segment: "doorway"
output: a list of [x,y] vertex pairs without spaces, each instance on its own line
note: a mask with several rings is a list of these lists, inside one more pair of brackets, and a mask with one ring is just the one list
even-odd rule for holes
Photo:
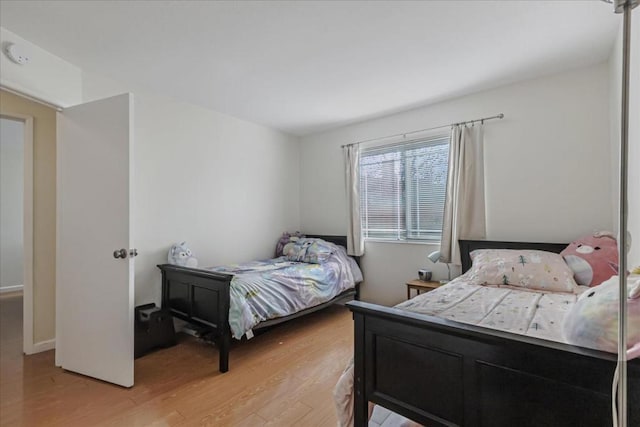
[[26,355],[49,350],[55,348],[55,266],[56,244],[55,228],[56,220],[56,110],[0,88],[0,118],[21,122],[24,126],[23,236],[24,242],[23,315],[23,344],[21,349]]
[[27,116],[0,115],[0,234],[1,238],[0,257],[0,337],[3,357],[11,358],[15,353],[31,352],[32,340],[32,325],[32,258],[33,180],[32,157],[33,143],[32,139],[33,119]]
[[21,295],[23,288],[24,248],[23,223],[23,194],[24,186],[23,182],[24,170],[24,122],[2,117],[0,121],[0,237],[0,294],[10,295],[8,294]]

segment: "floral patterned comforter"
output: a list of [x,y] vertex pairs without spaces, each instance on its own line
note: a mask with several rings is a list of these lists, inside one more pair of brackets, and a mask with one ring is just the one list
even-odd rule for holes
[[362,274],[354,259],[348,256],[342,247],[334,245],[334,251],[327,260],[319,264],[289,261],[286,257],[211,268],[207,270],[234,275],[231,282],[229,322],[233,338],[240,339],[244,335],[252,336],[251,330],[260,322],[271,319],[286,316],[328,301],[347,289],[354,288],[355,284],[362,281]]

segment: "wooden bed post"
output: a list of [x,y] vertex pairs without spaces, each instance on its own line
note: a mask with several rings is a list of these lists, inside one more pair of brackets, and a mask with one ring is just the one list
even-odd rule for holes
[[231,342],[231,334],[229,328],[227,327],[222,334],[219,339],[219,344],[220,348],[219,355],[219,370],[222,374],[229,370],[229,353]]
[[368,424],[368,402],[366,398],[365,379],[365,347],[364,342],[365,336],[364,319],[364,315],[358,313],[354,313],[355,336],[354,337],[355,342],[354,347],[355,351],[354,356],[354,426],[366,427]]
[[161,287],[161,308],[164,309],[168,309],[168,297],[167,299],[168,286],[167,282],[166,273],[164,269],[161,269],[162,284]]
[[218,302],[219,306],[219,317],[217,322],[219,335],[218,336],[218,344],[220,348],[219,355],[219,370],[222,374],[229,370],[229,355],[231,343],[231,331],[229,323],[230,297],[230,287],[231,277],[228,282],[221,291],[221,297]]

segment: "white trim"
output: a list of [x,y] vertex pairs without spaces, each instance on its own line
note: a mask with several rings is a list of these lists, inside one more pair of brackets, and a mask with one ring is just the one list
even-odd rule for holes
[[[62,202],[61,204],[63,190],[61,184],[61,172],[63,168],[61,152],[61,146],[63,143],[61,136],[60,127],[61,117],[63,113],[59,111],[56,114],[56,246],[55,250],[57,256],[60,252],[60,238],[61,232]],[[56,309],[55,336],[59,342],[63,342],[63,334],[60,325],[61,322],[58,319],[60,315],[59,309],[62,307],[60,294],[60,290],[58,284],[62,282],[60,278],[60,269],[58,268],[59,260],[56,255],[55,281],[56,281],[55,304]],[[63,345],[59,345],[55,352],[54,365],[57,367],[62,367],[62,350]]]
[[423,245],[440,246],[441,242],[440,240],[420,240],[416,239],[402,240],[396,240],[376,238],[364,238],[365,243],[369,242],[372,243],[383,243],[404,244]]
[[17,114],[9,112],[0,115],[7,118],[22,121],[24,124],[24,149],[23,216],[24,220],[23,227],[23,243],[24,257],[23,261],[24,265],[23,276],[23,353],[30,354],[34,353],[33,314],[33,222],[34,215],[33,208],[33,192],[34,170],[33,166],[34,158],[34,143],[33,139],[34,131],[34,120],[32,116]]
[[10,286],[0,287],[0,294],[13,292],[22,291],[23,289],[23,285],[13,285],[15,286]]
[[34,143],[33,139],[34,131],[33,127],[34,123],[33,117],[26,117],[24,133],[25,137],[24,157],[25,161],[24,180],[24,211],[23,209],[24,223],[23,241],[24,249],[23,314],[23,351],[29,355],[28,351],[33,351],[34,347],[34,337],[33,322],[34,318],[33,301],[33,253],[34,249],[33,232],[34,211],[33,207],[34,173]]
[[24,353],[28,354],[33,354],[51,350],[55,349],[55,339],[49,339],[51,340],[47,340],[39,342],[33,344],[32,352],[30,353]]
[[37,103],[41,104],[58,111],[62,111],[63,107],[55,101],[50,101],[48,96],[29,89],[15,82],[9,81],[4,78],[0,78],[0,89],[13,94]]

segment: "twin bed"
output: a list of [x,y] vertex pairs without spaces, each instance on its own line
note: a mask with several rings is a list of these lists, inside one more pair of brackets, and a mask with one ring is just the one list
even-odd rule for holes
[[159,265],[162,275],[162,308],[170,311],[173,316],[207,329],[211,334],[220,352],[219,365],[220,372],[227,372],[229,368],[229,352],[232,338],[253,337],[253,331],[299,317],[337,303],[344,303],[358,297],[359,284],[363,279],[356,260],[346,255],[346,236],[306,235],[309,245],[300,250],[301,257],[279,257],[274,259],[207,269],[197,269],[168,264]]
[[[355,334],[354,375],[354,420],[356,426],[367,426],[369,401],[427,426],[608,426],[612,425],[611,392],[617,355],[573,346],[563,342],[560,330],[563,315],[575,299],[576,295],[517,291],[507,288],[481,288],[453,283],[392,308],[356,301],[347,304],[354,314]],[[559,253],[567,244],[476,241],[460,241],[464,273],[471,267],[470,253],[477,249],[531,249]],[[635,360],[628,364],[629,385],[629,425],[640,426],[640,363]]]

